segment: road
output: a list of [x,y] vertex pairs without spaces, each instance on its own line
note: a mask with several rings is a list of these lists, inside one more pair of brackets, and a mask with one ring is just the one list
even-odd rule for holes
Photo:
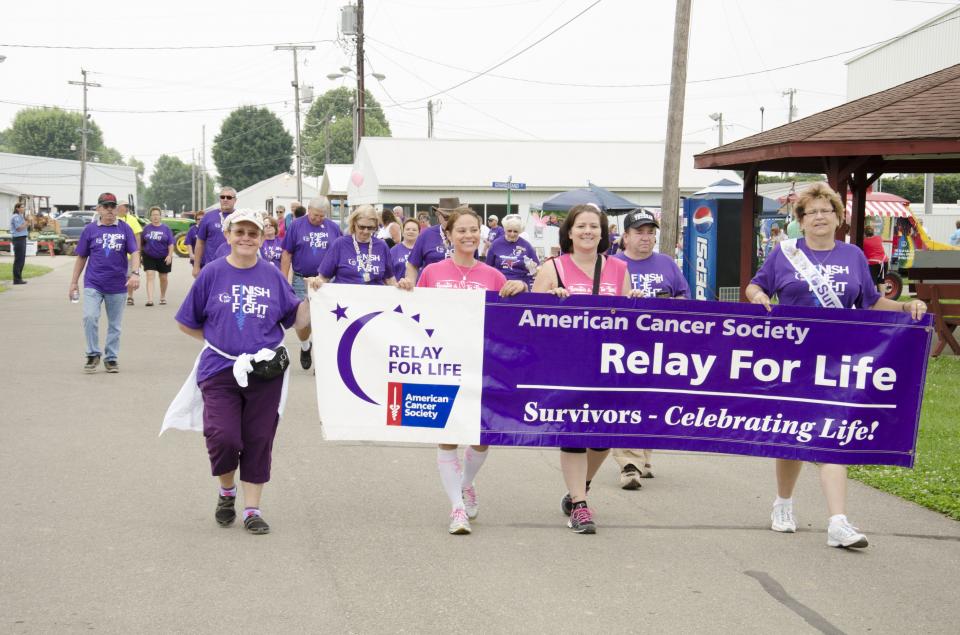
[[216,493],[201,435],[174,431],[157,438],[162,416],[195,359],[199,344],[178,331],[172,318],[191,281],[185,260],[176,261],[167,306],[145,307],[143,291],[125,312],[119,374],[84,374],[81,308],[66,299],[72,258],[30,258],[30,262],[55,266],[54,272],[0,294],[0,326],[5,347],[0,426],[0,461],[4,480],[0,535],[0,633],[140,632],[409,632],[523,632],[954,633],[960,620],[960,523],[852,481],[849,516],[871,539],[871,547],[858,553],[825,546],[826,510],[813,466],[805,466],[795,500],[801,531],[791,536],[767,529],[774,488],[772,460],[660,451],[655,458],[656,477],[634,492],[619,490],[614,462],[604,465],[590,493],[600,530],[596,536],[572,535],[558,509],[563,489],[556,449],[494,449],[478,480],[482,511],[470,537],[447,535],[447,505],[435,468],[435,448],[326,442],[321,438],[311,375],[296,368],[274,452],[273,480],[265,490],[263,510],[274,531],[268,536],[248,536],[239,525],[221,530],[212,519]]

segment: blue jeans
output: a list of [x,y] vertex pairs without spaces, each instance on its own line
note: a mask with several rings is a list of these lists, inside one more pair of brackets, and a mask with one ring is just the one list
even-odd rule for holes
[[83,322],[88,356],[100,356],[99,337],[99,323],[101,312],[101,304],[105,304],[108,322],[108,327],[105,346],[104,360],[116,360],[118,356],[122,316],[126,301],[126,293],[110,294],[105,294],[93,288],[83,288]]
[[298,298],[302,301],[306,299],[307,293],[305,278],[299,274],[294,273],[292,277],[292,287]]

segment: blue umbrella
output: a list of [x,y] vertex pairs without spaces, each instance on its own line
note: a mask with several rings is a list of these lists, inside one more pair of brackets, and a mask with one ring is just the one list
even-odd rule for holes
[[[728,199],[743,200],[743,184],[727,179],[722,179],[711,184],[707,187],[693,194],[690,198],[702,200],[717,199]],[[776,215],[781,206],[776,200],[766,197],[761,196],[762,204],[762,214],[769,215]]]
[[559,193],[544,201],[541,207],[542,211],[567,211],[576,205],[587,204],[594,204],[603,211],[613,215],[623,214],[641,206],[601,187],[589,183],[587,188],[580,188]]

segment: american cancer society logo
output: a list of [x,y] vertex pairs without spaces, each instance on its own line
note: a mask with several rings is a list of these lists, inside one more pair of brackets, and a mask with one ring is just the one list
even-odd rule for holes
[[[406,314],[401,305],[390,311],[376,311],[368,313],[350,321],[349,308],[338,304],[332,312],[338,321],[349,320],[337,348],[337,366],[341,380],[348,391],[361,400],[374,405],[385,405],[386,425],[445,429],[460,387],[458,383],[437,383],[441,381],[459,382],[463,371],[461,363],[449,360],[444,347],[433,342],[434,330],[421,325],[421,314]],[[366,339],[368,347],[371,343],[377,348],[370,354],[355,354],[359,339],[368,326],[373,336]],[[384,379],[382,363],[385,357],[387,374],[386,389],[386,403],[382,404],[370,396],[379,392],[373,382],[380,383]]]

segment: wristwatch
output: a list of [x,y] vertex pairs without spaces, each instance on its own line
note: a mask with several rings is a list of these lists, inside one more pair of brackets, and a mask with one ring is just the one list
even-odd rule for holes
[[131,271],[129,275],[131,276],[134,275],[140,276],[140,271],[138,270],[134,270],[136,271]]

